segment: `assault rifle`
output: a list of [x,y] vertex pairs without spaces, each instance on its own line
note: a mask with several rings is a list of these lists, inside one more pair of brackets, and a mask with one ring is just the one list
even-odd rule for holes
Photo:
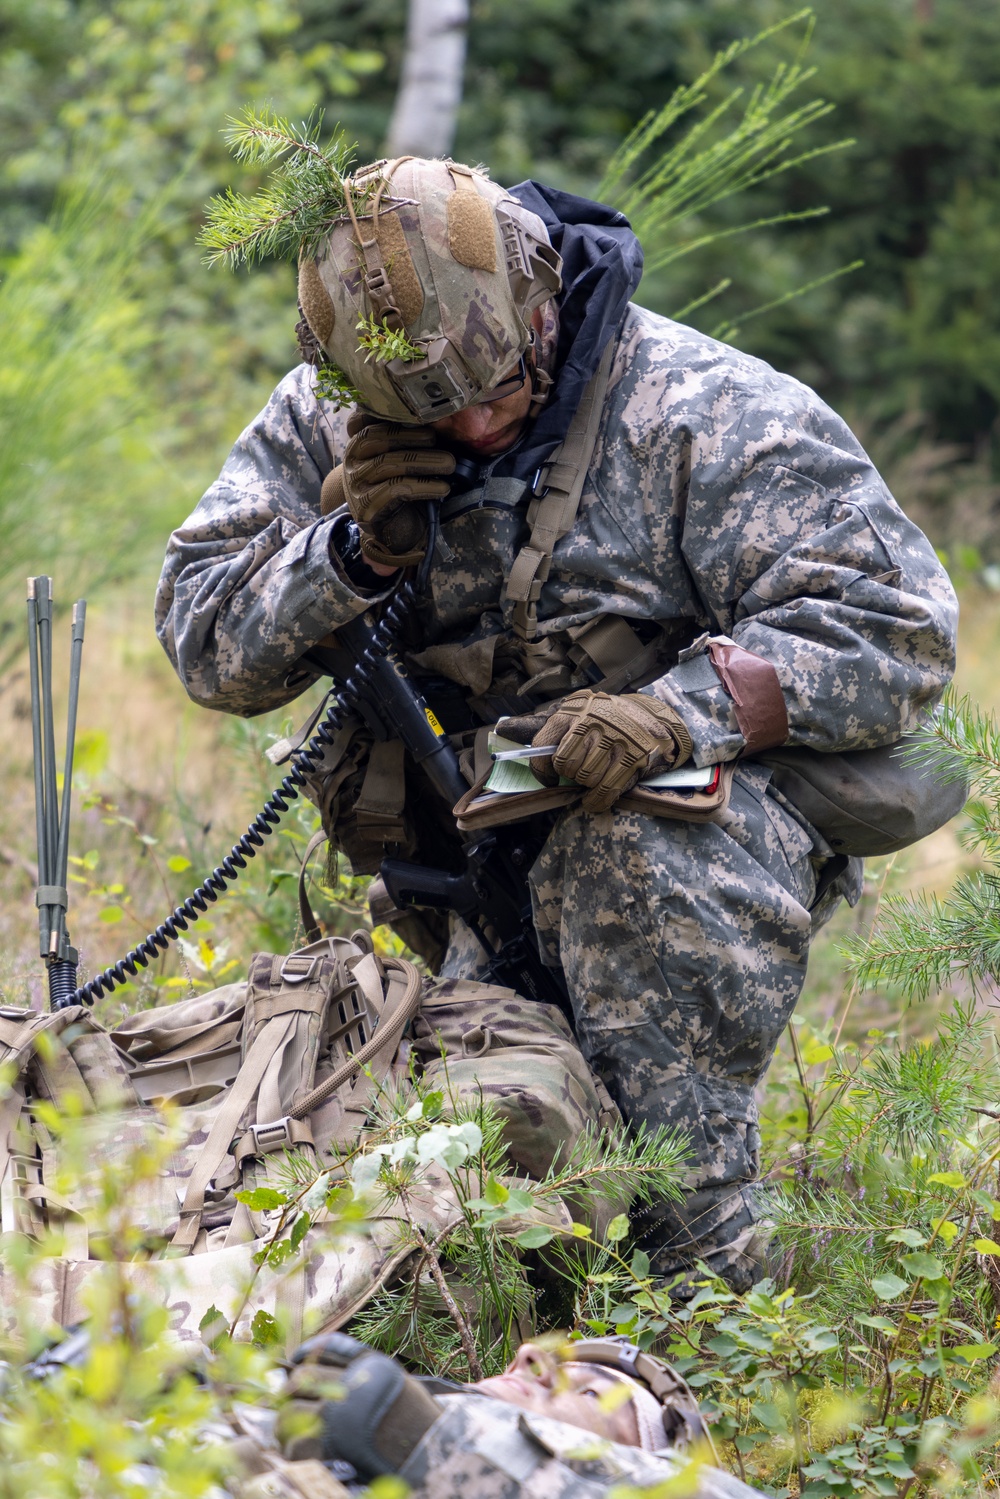
[[[389,858],[381,862],[380,875],[389,896],[398,909],[427,908],[455,913],[471,928],[483,948],[484,962],[476,977],[513,989],[524,997],[559,1006],[572,1025],[572,1010],[562,972],[543,964],[533,923],[527,875],[539,845],[525,824],[461,838],[465,869],[457,872]],[[395,649],[385,651],[378,627],[369,613],[336,630],[336,648],[314,647],[307,659],[339,683],[351,680],[353,706],[377,740],[399,739],[450,811],[469,788],[451,744]]]

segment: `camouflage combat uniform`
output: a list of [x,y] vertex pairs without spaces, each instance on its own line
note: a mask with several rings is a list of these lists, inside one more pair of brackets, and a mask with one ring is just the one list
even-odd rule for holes
[[[617,343],[603,417],[576,524],[558,546],[539,604],[540,633],[564,654],[569,630],[605,612],[666,626],[677,644],[649,691],[676,707],[690,731],[697,765],[736,759],[745,746],[733,702],[706,652],[705,635],[726,635],[773,664],[783,689],[791,744],[838,752],[893,743],[940,693],[953,672],[957,601],[931,546],[898,508],[851,432],[811,391],[758,360],[630,304],[612,331]],[[698,826],[623,813],[564,813],[556,822],[531,874],[537,926],[547,959],[565,969],[582,1049],[629,1121],[675,1124],[691,1131],[693,1155],[685,1204],[652,1208],[641,1226],[658,1272],[673,1273],[701,1253],[738,1286],[752,1278],[758,1254],[752,1193],[758,1142],[753,1093],[800,992],[811,933],[842,893],[856,899],[861,866],[833,864],[830,846],[772,786],[766,768],[749,758],[737,769],[731,805],[720,823]],[[331,519],[319,517],[319,485],[343,453],[345,417],[317,404],[305,365],[283,379],[265,410],[239,439],[219,479],[171,541],[158,599],[159,633],[190,695],[207,706],[248,715],[285,703],[313,678],[296,665],[304,650],[368,605],[330,554]],[[443,503],[442,536],[421,614],[418,662],[451,678],[472,700],[526,681],[518,671],[504,584],[524,535],[525,466],[501,457],[485,470],[484,483]],[[477,958],[458,932],[442,971],[472,976]],[[577,674],[532,681],[536,696],[557,695],[589,679]]]
[[436,1397],[445,1409],[399,1472],[417,1499],[523,1499],[599,1499],[613,1492],[660,1491],[671,1479],[688,1499],[754,1499],[760,1493],[721,1469],[705,1466],[688,1466],[683,1456],[669,1452],[655,1453],[597,1438],[585,1431],[482,1395],[474,1393]]
[[[678,1493],[693,1499],[758,1499],[761,1494],[722,1469],[688,1462],[684,1456],[673,1451],[652,1452],[598,1438],[584,1430],[473,1392],[436,1395],[442,1411],[398,1472],[413,1499],[600,1499],[617,1492],[659,1492],[672,1479]],[[268,1433],[268,1412],[244,1408],[239,1416],[248,1428],[231,1447],[238,1471],[229,1486],[236,1499],[348,1499],[359,1487],[345,1488],[319,1460],[289,1461],[280,1458]]]

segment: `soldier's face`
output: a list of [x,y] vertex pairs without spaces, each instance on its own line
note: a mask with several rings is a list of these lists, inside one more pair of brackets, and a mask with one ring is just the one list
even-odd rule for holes
[[522,432],[527,421],[531,398],[531,379],[526,376],[520,389],[498,401],[485,401],[468,407],[431,425],[451,442],[469,450],[484,458],[495,456],[513,445]]
[[[526,426],[531,405],[532,385],[530,376],[526,376],[519,388],[495,401],[483,400],[439,421],[431,423],[432,427],[450,442],[468,450],[485,459],[495,456],[511,447],[518,439]],[[542,329],[542,315],[536,311],[531,318],[537,333]],[[511,376],[517,373],[516,367],[498,383],[498,388],[508,388]]]
[[631,1402],[620,1403],[621,1382],[612,1374],[595,1365],[561,1363],[545,1350],[531,1343],[521,1346],[504,1374],[480,1381],[473,1388],[529,1411],[582,1428],[600,1437],[626,1445],[639,1446],[638,1424]]

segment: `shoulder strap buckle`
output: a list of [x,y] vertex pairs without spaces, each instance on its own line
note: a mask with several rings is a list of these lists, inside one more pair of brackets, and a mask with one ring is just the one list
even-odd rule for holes
[[284,958],[279,969],[279,977],[285,983],[293,985],[308,983],[314,978],[323,958],[319,955],[308,956],[304,954],[292,953]]

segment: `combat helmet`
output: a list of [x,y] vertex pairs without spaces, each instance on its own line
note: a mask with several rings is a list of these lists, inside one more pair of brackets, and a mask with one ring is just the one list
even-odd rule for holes
[[638,1387],[635,1396],[647,1395],[647,1399],[632,1397],[640,1437],[640,1445],[647,1450],[682,1449],[707,1436],[707,1429],[691,1390],[681,1375],[664,1359],[642,1351],[625,1336],[609,1335],[566,1342],[558,1352],[559,1363],[566,1368],[578,1363],[596,1365]]
[[[492,392],[515,370],[523,383],[525,355],[533,341],[532,313],[561,288],[561,259],[550,243],[543,221],[479,170],[451,161],[403,157],[369,164],[345,179],[346,211],[316,249],[299,260],[299,306],[325,360],[342,372],[371,412],[396,422],[422,425],[446,417]],[[359,328],[372,330],[375,337],[359,348]],[[401,335],[393,344],[384,333]]]

